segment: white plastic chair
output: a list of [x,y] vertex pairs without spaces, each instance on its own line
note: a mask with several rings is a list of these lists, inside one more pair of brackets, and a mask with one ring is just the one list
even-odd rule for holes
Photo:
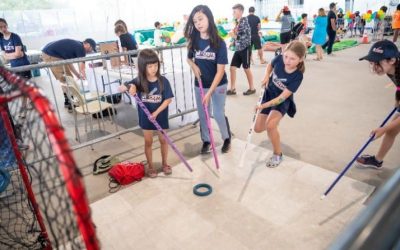
[[[112,104],[102,101],[98,99],[89,102],[85,100],[83,96],[77,88],[73,85],[67,85],[67,90],[66,92],[69,100],[73,108],[74,117],[75,123],[75,130],[76,140],[80,142],[80,139],[78,130],[77,119],[77,113],[85,115],[85,132],[87,132],[87,123],[86,116],[89,115],[90,117],[90,121],[91,131],[93,131],[93,119],[92,115],[99,113],[103,122],[104,129],[103,110],[107,110],[111,122],[113,122],[111,113],[115,112],[114,110],[110,111],[112,107]],[[97,121],[98,119],[99,130],[101,130],[100,120],[98,116]]]
[[85,90],[81,91],[81,89],[78,84],[73,77],[66,75],[65,76],[66,83],[63,85],[71,85],[75,87],[83,96],[84,100],[89,101],[91,101],[99,99],[99,97],[102,97],[106,95],[105,93],[101,92],[90,92],[89,90]]

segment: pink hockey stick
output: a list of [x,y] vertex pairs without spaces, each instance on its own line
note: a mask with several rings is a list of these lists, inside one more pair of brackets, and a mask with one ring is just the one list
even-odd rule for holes
[[153,119],[151,114],[150,112],[140,99],[137,94],[133,95],[133,96],[138,104],[142,109],[145,113],[150,121],[151,121],[158,131],[160,131],[166,140],[167,142],[171,147],[180,159],[188,169],[191,173],[193,171],[191,167],[177,148],[170,138],[161,127],[158,122],[154,119]]
[[[217,169],[219,169],[219,163],[215,145],[214,140],[213,131],[212,129],[210,116],[208,112],[208,106],[203,103],[202,104],[206,116],[207,128],[208,126],[210,140],[211,145],[215,163]],[[204,98],[204,93],[202,81],[201,79],[198,79],[201,97],[201,98],[202,103]]]

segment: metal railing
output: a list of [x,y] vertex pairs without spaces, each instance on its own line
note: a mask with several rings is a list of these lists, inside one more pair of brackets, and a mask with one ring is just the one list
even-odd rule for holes
[[[77,111],[75,105],[72,109],[74,119],[62,108],[63,92],[72,97],[69,91],[71,84],[67,82],[63,85],[55,79],[50,69],[51,67],[62,66],[65,76],[69,64],[74,66],[79,70],[78,63],[86,62],[86,81],[80,79],[76,82],[75,86],[82,94],[84,101],[84,109],[88,110],[89,103],[93,102],[97,102],[101,110],[106,106],[111,106],[111,110],[119,110],[123,104],[131,104],[135,102],[129,95],[121,93],[122,104],[118,104],[114,102],[113,95],[119,94],[118,87],[127,81],[131,80],[137,76],[136,66],[134,66],[135,58],[138,54],[140,50],[136,51],[130,51],[89,56],[80,58],[41,63],[7,69],[13,72],[22,72],[30,70],[41,70],[47,74],[43,77],[35,77],[31,79],[43,90],[54,106],[59,119],[66,129],[75,128],[75,138],[76,142],[74,144],[69,132],[69,138],[73,148],[76,149],[92,145],[139,129],[138,125],[125,128],[117,125],[116,117],[119,115],[110,115],[109,119],[105,119],[103,112],[98,113],[97,119],[98,127],[98,131],[104,131],[108,134],[95,135],[97,131],[94,128],[94,121],[92,114],[84,116],[85,129],[82,133],[81,121],[77,119],[80,115]],[[161,74],[169,80],[175,97],[169,107],[169,119],[181,117],[181,125],[193,122],[197,119],[197,114],[190,114],[197,110],[194,94],[194,77],[189,66],[186,62],[186,45],[176,45],[178,46],[158,47],[153,49],[162,54]],[[111,60],[124,57],[126,64],[122,64],[117,67],[111,67]],[[108,95],[110,104],[105,104]],[[82,140],[82,135],[86,135],[87,140]],[[110,123],[114,128],[110,132]],[[89,127],[90,131],[86,128]]]
[[330,250],[353,249],[379,249],[383,250],[388,249],[400,249],[400,168],[395,173],[376,193],[368,205],[354,220],[336,239],[329,247]]

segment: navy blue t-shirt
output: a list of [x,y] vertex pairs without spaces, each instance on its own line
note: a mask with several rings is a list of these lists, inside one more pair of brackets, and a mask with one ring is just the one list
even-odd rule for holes
[[123,34],[121,34],[119,38],[120,38],[121,46],[122,47],[126,48],[128,50],[126,51],[135,50],[137,49],[137,43],[133,36],[131,34],[127,33]]
[[[142,91],[138,82],[138,78],[133,79],[129,84],[135,84],[137,88],[137,92],[138,96],[151,113],[157,110],[160,105],[166,100],[174,97],[170,84],[167,78],[161,77],[163,84],[163,88],[161,93],[160,85],[158,81],[153,82],[149,82],[148,87],[149,91],[148,95]],[[139,125],[142,129],[151,130],[157,130],[156,128],[147,117],[147,116],[138,104]],[[156,120],[164,130],[169,128],[168,115],[168,106],[157,116]]]
[[[217,72],[217,64],[228,64],[227,51],[226,43],[222,40],[219,44],[219,48],[212,48],[209,39],[206,40],[199,37],[196,42],[199,49],[197,50],[188,50],[188,59],[194,59],[195,64],[200,68],[201,74],[202,83],[204,88],[210,88],[213,81]],[[227,84],[227,77],[225,72],[218,86],[225,84]],[[195,86],[199,87],[197,79],[195,80]]]
[[[21,46],[21,50],[23,50],[23,46],[21,38],[16,34],[15,33],[11,33],[10,39],[6,40],[2,35],[0,38],[0,43],[1,49],[7,53],[14,53],[15,51],[15,47],[20,46]],[[11,67],[16,67],[20,66],[29,65],[30,64],[25,52],[24,51],[24,56],[20,58],[10,60]]]
[[258,26],[261,22],[260,18],[257,16],[253,14],[249,14],[247,17],[251,30],[251,35],[253,36],[258,35],[259,29],[258,31]]
[[[290,74],[286,73],[282,54],[274,58],[271,63],[273,70],[271,76],[269,80],[267,92],[269,92],[269,95],[272,99],[278,97],[286,88],[293,93],[295,93],[299,87],[303,79],[303,75],[298,69]],[[293,95],[292,95],[285,101],[293,101]]]
[[327,31],[333,31],[332,25],[331,23],[331,19],[335,19],[334,20],[336,24],[336,19],[337,19],[336,15],[334,11],[330,10],[328,13],[327,17],[328,21],[327,26]]
[[70,59],[84,57],[86,56],[86,52],[83,46],[82,42],[70,39],[60,39],[62,40],[55,41],[48,44],[41,51],[50,56],[51,56],[62,59]]

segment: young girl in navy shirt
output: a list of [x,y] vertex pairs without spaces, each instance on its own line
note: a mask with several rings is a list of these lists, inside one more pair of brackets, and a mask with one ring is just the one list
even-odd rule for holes
[[[223,141],[222,152],[225,153],[229,151],[231,146],[231,136],[228,121],[225,115],[225,105],[227,85],[227,77],[225,71],[225,65],[228,64],[227,49],[225,42],[218,34],[213,15],[210,9],[205,5],[198,5],[192,11],[185,27],[184,34],[188,41],[188,57],[187,61],[195,75],[195,93],[198,113],[200,122],[201,136],[203,143],[201,153],[204,154],[210,152],[210,140],[205,113],[203,109],[203,103],[210,109],[210,101],[212,104],[214,118],[218,124],[221,135]],[[201,79],[203,86],[205,95],[202,100],[198,80]]]
[[262,102],[263,103],[255,108],[261,111],[257,118],[254,130],[257,134],[266,130],[273,147],[273,156],[266,162],[267,167],[277,167],[281,162],[283,158],[278,127],[279,123],[286,113],[291,117],[295,116],[296,110],[293,95],[297,90],[301,84],[305,70],[304,59],[306,52],[306,47],[300,41],[294,41],[287,46],[283,54],[277,56],[267,65],[266,74],[262,82],[262,87],[266,86]]
[[[127,83],[131,95],[137,94],[152,115],[153,119],[157,121],[163,129],[169,129],[168,116],[168,105],[172,102],[173,95],[169,81],[160,74],[160,62],[156,52],[150,49],[143,49],[138,56],[138,77]],[[146,115],[142,109],[138,106],[139,125],[143,131],[145,143],[145,153],[148,164],[148,176],[153,178],[157,176],[157,172],[153,166],[152,155],[152,151],[153,133],[156,128]],[[172,173],[172,168],[167,164],[168,145],[161,132],[158,131],[158,137],[161,145],[162,167],[164,174],[168,175]]]

